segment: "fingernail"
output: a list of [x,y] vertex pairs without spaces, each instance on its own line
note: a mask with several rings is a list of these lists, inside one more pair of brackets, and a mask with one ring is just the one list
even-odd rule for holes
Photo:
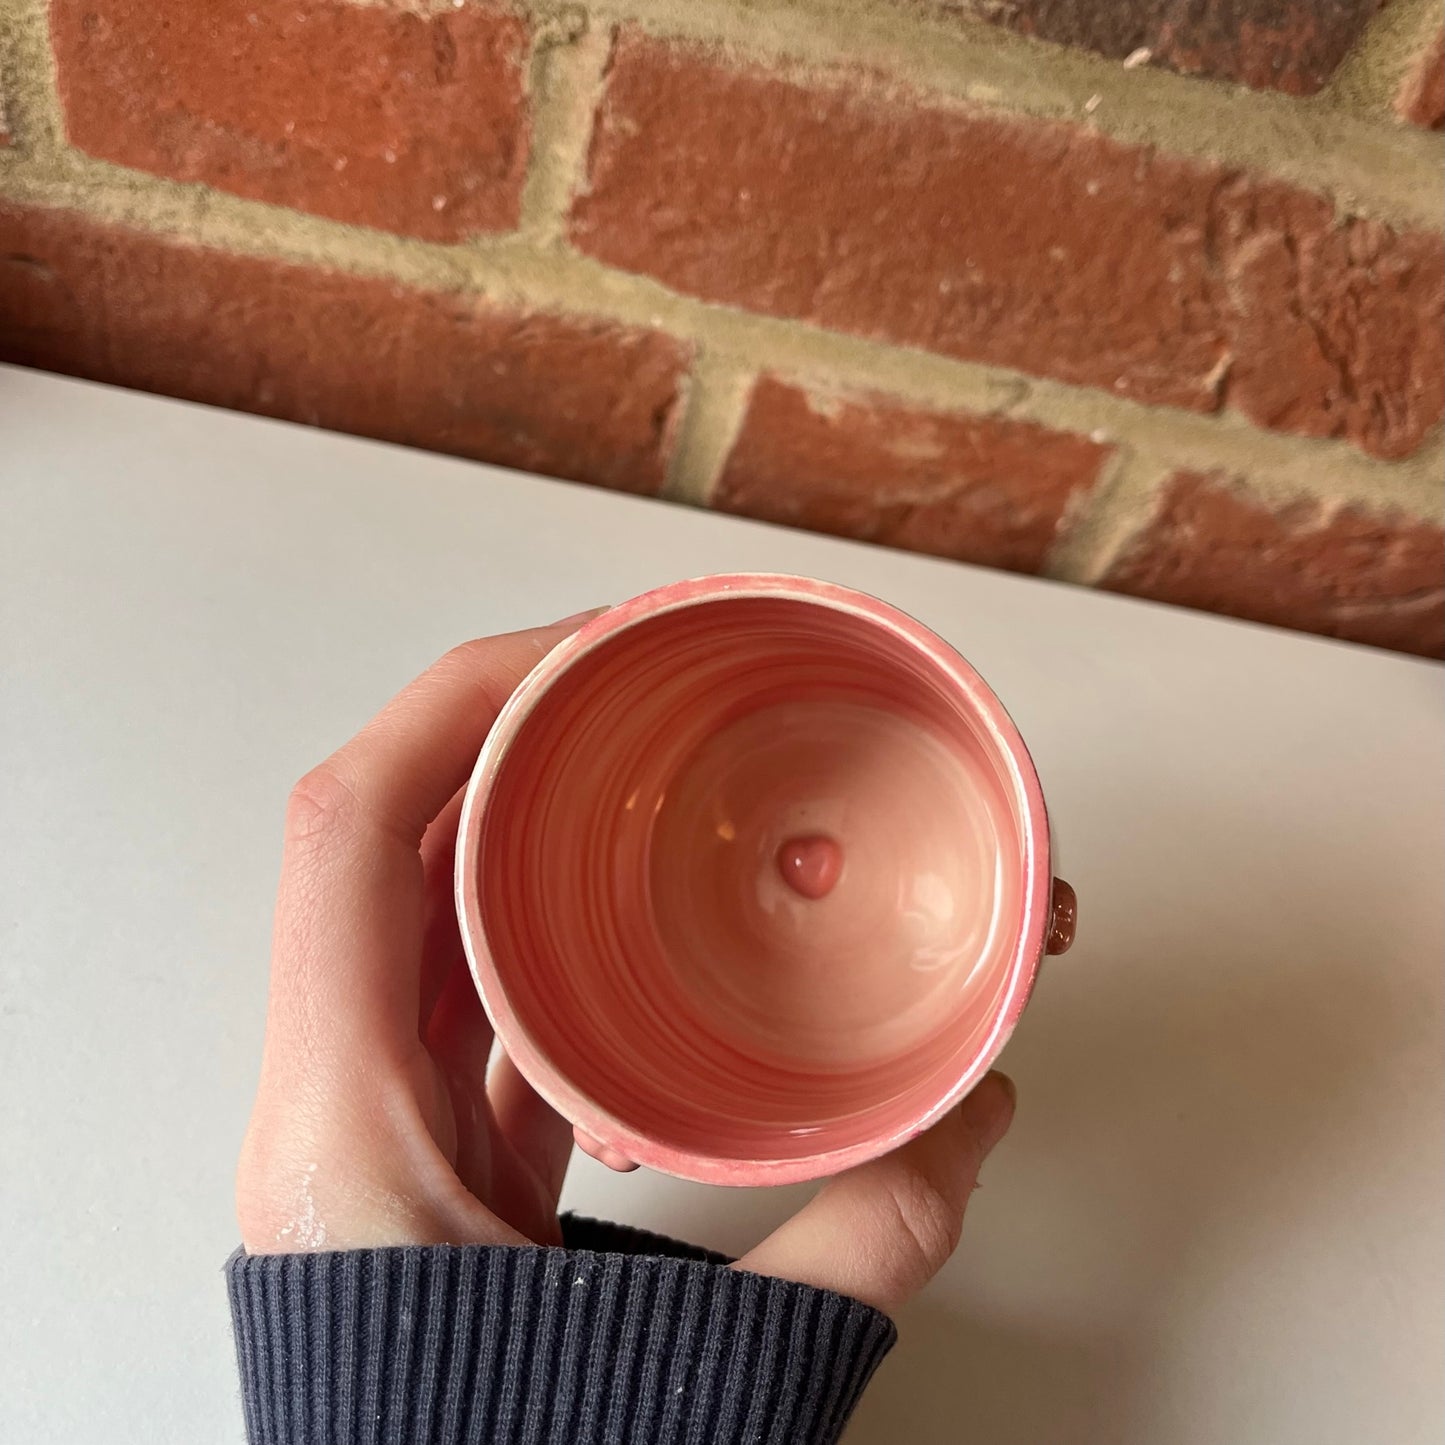
[[582,611],[548,625],[554,628],[570,627],[575,629],[595,617],[609,610],[611,606],[601,606]]

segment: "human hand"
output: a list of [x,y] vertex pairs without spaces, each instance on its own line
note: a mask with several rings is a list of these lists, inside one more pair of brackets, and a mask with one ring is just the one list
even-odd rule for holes
[[[571,1128],[534,1092],[505,1054],[487,1074],[493,1032],[474,991],[451,901],[453,856],[463,790],[484,738],[509,694],[540,658],[591,613],[553,626],[470,642],[449,653],[390,702],[354,739],[297,783],[289,802],[274,934],[266,1039],[258,1094],[237,1171],[237,1202],[243,1245],[252,1254],[423,1244],[560,1244],[557,1205],[572,1145]],[[1013,1087],[993,1073],[939,1123],[898,1151],[827,1182],[805,1207],[736,1263],[736,1267],[834,1290],[893,1312],[926,1283],[953,1251],[982,1160],[1006,1130],[1013,1114]]]

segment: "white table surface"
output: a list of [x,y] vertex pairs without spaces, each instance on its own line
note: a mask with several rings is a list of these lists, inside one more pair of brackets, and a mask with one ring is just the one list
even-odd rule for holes
[[[879,593],[955,642],[1002,694],[1035,752],[1081,904],[1079,944],[1049,968],[1005,1060],[1020,1086],[1019,1118],[973,1203],[961,1253],[915,1308],[854,1422],[852,1445],[1160,1445],[1399,1445],[1444,1439],[1442,885],[1445,826],[1441,669],[1419,661],[648,502],[197,407],[0,367],[0,1440],[8,1442],[238,1441],[241,1432],[220,1266],[235,1242],[230,1175],[256,1072],[280,816],[287,787],[437,654],[461,638],[549,620],[680,576],[745,569],[809,572]],[[567,1187],[571,1205],[738,1251],[798,1203],[802,1189],[737,1194],[644,1174],[620,1178],[582,1160]]]

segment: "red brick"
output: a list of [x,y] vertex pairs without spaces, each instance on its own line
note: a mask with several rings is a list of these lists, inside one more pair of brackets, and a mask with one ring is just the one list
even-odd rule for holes
[[467,296],[419,291],[388,282],[212,251],[102,223],[70,212],[29,210],[0,204],[0,359],[636,492],[656,493],[663,480],[686,353],[670,337],[587,319],[519,313]]
[[1109,572],[1103,584],[1115,591],[1435,657],[1445,654],[1445,535],[1439,525],[1361,507],[1330,508],[1306,500],[1274,507],[1249,494],[1240,480],[1183,472],[1170,481],[1157,514]]
[[1117,388],[1144,399],[1205,408],[1212,400],[1207,378],[1225,347],[1199,244],[1204,200],[1195,173],[1060,126],[1044,126],[869,94],[863,84],[814,87],[758,71],[731,69],[719,56],[630,34],[620,42],[598,118],[587,191],[573,209],[576,244],[607,262],[651,274],[686,293],[955,355]]
[[1440,236],[1417,232],[1396,235],[1380,223],[1363,219],[1336,226],[1329,202],[1284,186],[1239,184],[1227,190],[1217,207],[1216,243],[1225,257],[1233,364],[1226,386],[1227,400],[1260,426],[1314,436],[1346,438],[1375,455],[1396,458],[1410,454],[1445,410],[1445,257]]
[[828,398],[767,376],[757,382],[713,501],[719,508],[768,520],[1018,571],[1035,572],[1041,569],[1069,506],[1092,489],[1112,449],[1081,436],[1055,432],[1030,423],[987,416],[923,410],[884,396]]
[[[1149,63],[1187,74],[1198,74],[1299,95],[1313,94],[1323,86],[1378,9],[1383,0],[1200,0],[939,0],[942,10],[963,12],[1047,41],[1085,48],[1117,60],[1143,48],[1149,50]],[[906,6],[916,6],[919,0],[896,0]]]
[[506,10],[476,3],[428,16],[391,4],[358,5],[339,0],[72,0],[51,0],[51,28],[68,137],[80,149],[107,161],[348,222],[440,241],[516,225],[530,132],[524,85],[529,36],[524,22]]
[[1396,110],[1402,118],[1416,125],[1435,130],[1445,129],[1445,30],[1441,30],[1416,60],[1402,84],[1396,100]]
[[[1077,126],[1033,121],[872,91],[860,75],[819,85],[730,65],[719,54],[632,34],[620,40],[598,117],[586,190],[573,206],[572,237],[588,254],[704,299],[1112,391],[1137,400],[1211,411],[1228,399],[1265,424],[1314,435],[1340,435],[1381,456],[1408,454],[1445,410],[1441,333],[1445,304],[1445,257],[1438,234],[1393,232],[1369,222],[1337,224],[1326,202],[1290,187],[1109,140]],[[1280,253],[1300,258],[1295,284],[1271,271]],[[1381,275],[1380,297],[1365,297]]]

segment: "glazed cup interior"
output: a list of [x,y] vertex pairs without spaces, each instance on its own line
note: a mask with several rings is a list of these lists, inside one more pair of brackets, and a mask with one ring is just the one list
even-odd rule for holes
[[[811,592],[773,585],[701,587],[668,605],[629,604],[596,620],[547,659],[508,706],[482,755],[464,813],[458,871],[459,904],[478,985],[502,1041],[537,1089],[583,1129],[634,1159],[686,1177],[734,1183],[809,1177],[882,1153],[925,1126],[982,1075],[1023,1005],[1041,949],[1048,835],[1029,758],[1001,706],[963,660],[925,628],[875,601],[834,588]],[[795,864],[812,849],[823,871],[800,889]]]

